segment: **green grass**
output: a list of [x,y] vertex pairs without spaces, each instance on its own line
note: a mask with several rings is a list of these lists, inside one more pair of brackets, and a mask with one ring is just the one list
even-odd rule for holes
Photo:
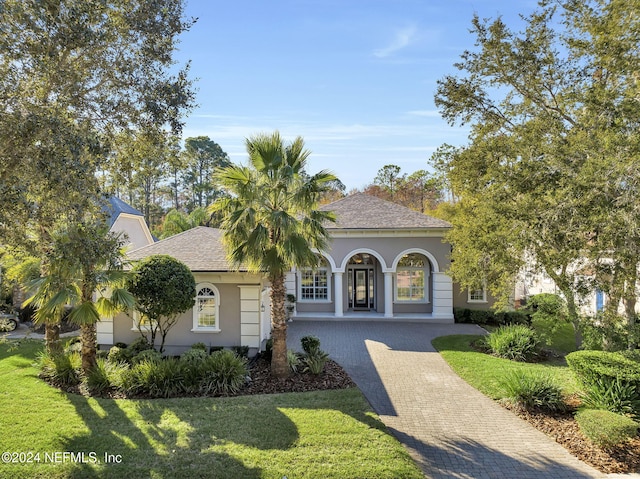
[[482,336],[460,335],[437,337],[432,343],[442,356],[457,374],[468,383],[486,395],[494,399],[500,399],[504,395],[500,383],[503,377],[513,371],[539,372],[549,376],[562,387],[564,394],[575,394],[579,389],[572,372],[568,368],[563,360],[556,360],[539,363],[523,363],[495,357],[475,350],[470,344]]
[[[0,452],[40,453],[40,462],[27,464],[0,464],[0,477],[23,478],[169,478],[178,477],[201,478],[349,478],[418,478],[423,476],[404,449],[389,433],[357,389],[296,394],[265,395],[230,398],[195,398],[136,400],[118,400],[91,398],[60,392],[39,380],[32,362],[43,345],[35,341],[24,341],[16,348],[0,343]],[[61,454],[65,452],[85,453],[86,464],[78,464]],[[105,454],[110,454],[115,462],[105,463]],[[94,457],[101,463],[92,464]]]

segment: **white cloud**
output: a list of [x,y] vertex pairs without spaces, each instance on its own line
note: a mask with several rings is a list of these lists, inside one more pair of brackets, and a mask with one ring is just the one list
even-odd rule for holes
[[413,43],[417,38],[417,30],[415,26],[409,26],[397,31],[393,40],[385,47],[380,49],[374,50],[373,55],[379,58],[385,58]]

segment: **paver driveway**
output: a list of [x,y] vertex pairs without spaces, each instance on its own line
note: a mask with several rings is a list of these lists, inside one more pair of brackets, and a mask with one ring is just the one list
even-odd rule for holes
[[456,375],[431,345],[432,338],[452,334],[479,334],[481,329],[473,325],[431,325],[403,322],[308,321],[289,322],[288,347],[299,349],[301,337],[310,333],[320,338],[322,348],[347,370],[391,432],[403,443],[429,478],[543,478],[547,479],[602,478],[606,476],[573,457],[562,447],[467,384]]

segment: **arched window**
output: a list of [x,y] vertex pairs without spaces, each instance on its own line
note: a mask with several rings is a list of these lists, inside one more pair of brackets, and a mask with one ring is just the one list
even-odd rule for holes
[[193,332],[209,332],[220,331],[219,324],[219,316],[220,296],[218,290],[213,284],[207,283],[203,283],[196,286],[196,299],[193,310]]
[[429,264],[428,259],[423,255],[416,253],[411,253],[402,257],[398,263],[396,274],[396,302],[429,302],[428,294]]

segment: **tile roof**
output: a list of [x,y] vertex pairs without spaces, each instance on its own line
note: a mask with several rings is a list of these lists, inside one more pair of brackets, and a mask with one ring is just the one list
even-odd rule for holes
[[142,259],[152,255],[160,254],[169,255],[183,262],[193,271],[230,271],[230,265],[226,258],[225,250],[222,241],[222,230],[203,226],[194,228],[147,246],[134,250],[128,254],[129,259],[134,260]]
[[438,228],[451,228],[451,223],[417,212],[405,207],[379,198],[362,193],[357,193],[345,197],[332,203],[321,206],[321,210],[333,211],[337,218],[337,222],[328,224],[328,230],[337,229],[415,229]]

